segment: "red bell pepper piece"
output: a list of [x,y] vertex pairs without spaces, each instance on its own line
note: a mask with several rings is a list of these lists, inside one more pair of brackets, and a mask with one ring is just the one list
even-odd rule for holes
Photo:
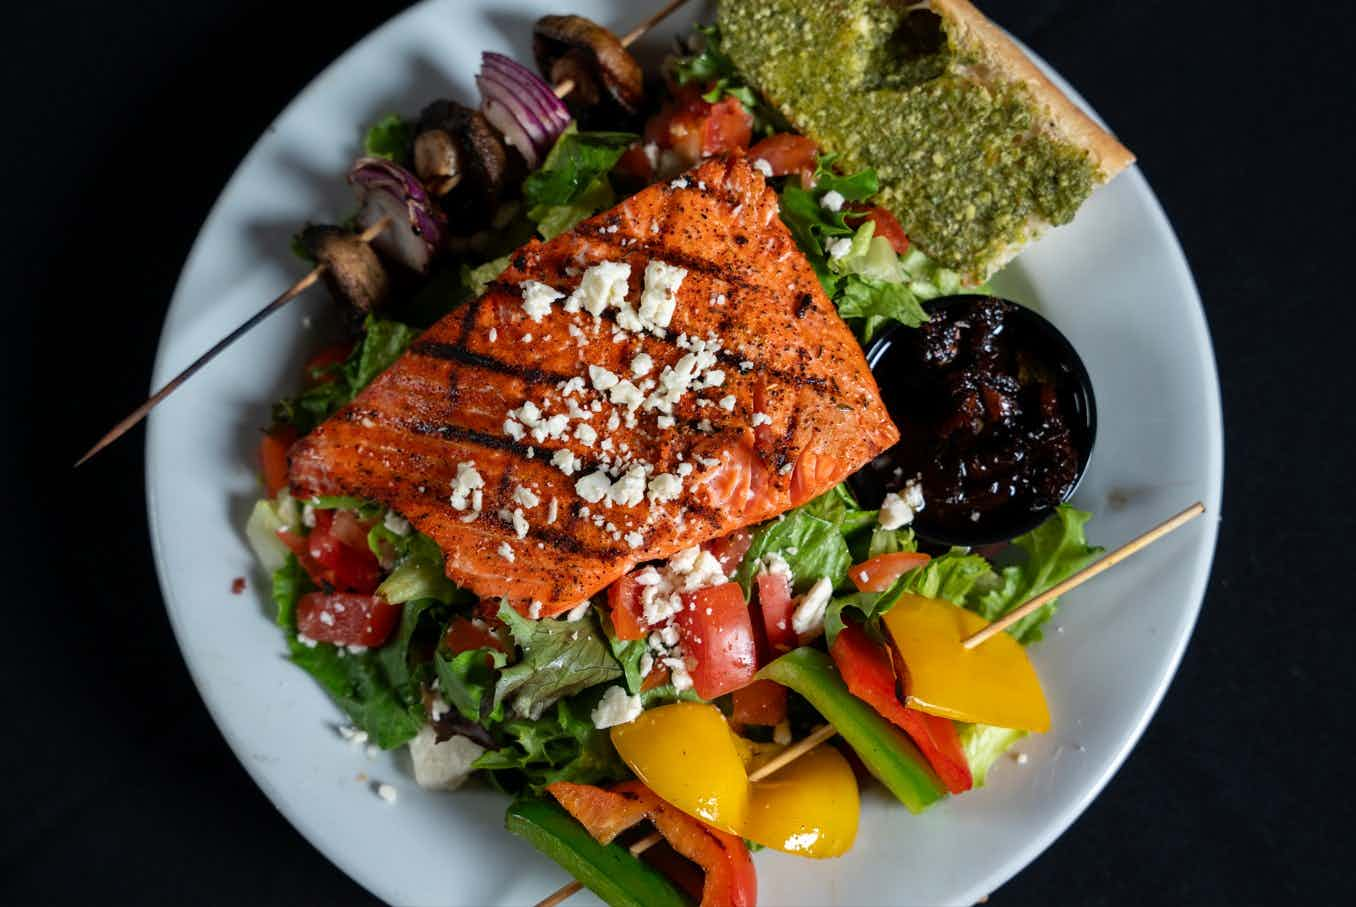
[[625,575],[614,581],[608,589],[608,602],[614,632],[618,639],[625,641],[644,639],[645,631],[642,621],[642,601],[643,587],[636,581],[634,573]]
[[889,654],[882,645],[872,640],[860,626],[847,625],[836,637],[829,651],[850,692],[873,707],[877,712],[909,735],[951,793],[960,793],[973,787],[973,780],[953,722],[906,707],[897,696],[895,674]]

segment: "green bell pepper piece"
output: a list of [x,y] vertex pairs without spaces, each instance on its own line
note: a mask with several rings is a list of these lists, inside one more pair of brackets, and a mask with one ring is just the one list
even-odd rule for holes
[[603,845],[594,840],[585,828],[556,803],[542,798],[520,798],[510,805],[506,818],[506,829],[523,838],[557,863],[611,907],[690,907],[690,902],[667,878],[618,844]]
[[801,647],[784,655],[765,666],[756,676],[785,685],[807,699],[852,747],[871,773],[889,789],[904,806],[917,814],[945,796],[946,788],[921,754],[905,735],[868,705],[850,692],[829,656],[813,648]]

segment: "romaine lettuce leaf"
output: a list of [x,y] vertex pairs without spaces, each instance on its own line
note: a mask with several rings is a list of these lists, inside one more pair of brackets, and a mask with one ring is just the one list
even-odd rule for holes
[[996,727],[988,725],[956,723],[960,743],[971,772],[975,789],[985,786],[988,771],[1001,755],[1015,743],[1027,735],[1026,731]]
[[465,718],[487,728],[504,719],[503,703],[495,704],[493,696],[499,670],[506,662],[506,656],[500,651],[487,647],[453,654],[440,647],[434,655],[434,667],[439,683],[439,693]]
[[538,794],[546,785],[559,781],[593,784],[625,778],[628,773],[612,745],[608,733],[594,728],[590,715],[603,691],[599,688],[577,696],[557,701],[554,707],[535,719],[513,718],[495,727],[494,733],[501,746],[482,755],[472,767],[488,771],[495,785],[510,793],[518,793],[526,789]]
[[408,164],[410,160],[414,129],[413,125],[397,114],[390,114],[373,125],[364,136],[363,147],[365,154],[390,160],[403,166]]
[[501,672],[495,691],[494,702],[496,707],[508,701],[516,715],[535,720],[553,703],[593,686],[621,678],[623,671],[600,631],[592,613],[576,621],[546,619],[529,621],[503,600],[497,615],[508,627],[521,651],[521,658]]
[[736,577],[747,594],[757,572],[759,559],[770,553],[779,554],[787,563],[793,575],[793,592],[802,593],[821,577],[828,577],[835,587],[844,581],[851,559],[846,540],[834,523],[798,508],[767,524],[757,530]]
[[573,227],[576,223],[613,204],[615,197],[607,175],[616,165],[622,154],[639,136],[630,133],[612,132],[579,132],[572,123],[558,139],[540,168],[528,176],[523,183],[523,197],[529,219],[535,222],[543,238],[549,239]]

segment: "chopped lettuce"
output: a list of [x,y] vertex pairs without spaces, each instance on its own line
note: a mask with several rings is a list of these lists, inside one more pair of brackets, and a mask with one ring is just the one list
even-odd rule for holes
[[454,654],[440,647],[434,655],[434,665],[441,695],[466,719],[487,727],[504,719],[503,704],[493,702],[498,670],[506,664],[506,656],[498,650],[487,647]]
[[612,654],[622,669],[624,682],[628,692],[633,695],[640,693],[644,678],[641,673],[640,662],[647,649],[645,640],[622,640],[617,638],[611,619],[609,609],[595,606],[594,613],[607,641]]
[[284,509],[277,502],[266,499],[262,499],[256,502],[246,524],[245,531],[247,540],[258,559],[265,569],[271,573],[283,567],[290,551],[278,537],[277,532],[285,528],[294,528],[283,516]]
[[408,665],[408,643],[418,625],[423,605],[403,615],[401,628],[390,654],[385,649],[356,653],[326,643],[304,644],[297,638],[295,610],[300,597],[313,587],[294,557],[289,555],[284,565],[273,574],[273,597],[277,610],[277,622],[286,634],[290,659],[313,676],[330,695],[355,725],[364,729],[378,746],[388,749],[404,744],[417,733],[426,721],[415,675]]
[[508,267],[510,262],[510,256],[505,256],[494,259],[474,268],[466,268],[463,273],[462,279],[472,296],[479,296],[484,294],[489,284],[499,277]]
[[393,554],[395,561],[395,567],[376,591],[391,602],[400,603],[421,599],[433,599],[443,604],[470,603],[475,599],[470,593],[460,589],[445,576],[443,553],[431,538],[413,531],[403,536],[397,535],[378,522],[370,531],[368,539],[369,548],[380,558],[385,553]]
[[588,785],[625,778],[628,772],[612,745],[608,733],[594,728],[590,715],[602,693],[602,688],[557,701],[554,707],[536,718],[514,718],[496,726],[494,733],[502,745],[479,756],[472,768],[486,770],[497,787],[515,794],[525,789],[537,794],[547,785],[561,780]]
[[390,114],[377,122],[366,132],[363,142],[363,150],[366,155],[384,158],[403,166],[409,164],[414,133],[414,126],[398,114]]
[[295,397],[284,399],[275,405],[273,415],[275,422],[292,424],[304,435],[348,402],[376,376],[390,366],[413,340],[417,333],[414,329],[400,322],[383,320],[368,316],[362,341],[356,345],[344,363],[334,368],[332,380],[311,387]]
[[971,772],[975,788],[983,787],[986,781],[988,771],[1001,755],[1018,741],[1027,735],[1026,731],[976,724],[957,723],[957,730],[962,749]]
[[530,620],[522,616],[504,600],[497,615],[508,627],[521,651],[521,659],[501,672],[495,691],[494,702],[496,707],[508,701],[516,715],[535,720],[551,705],[584,689],[623,677],[623,671],[602,634],[592,612],[577,621],[553,620]]
[[[965,605],[992,622],[1016,607],[1057,584],[1092,562],[1104,549],[1086,544],[1085,527],[1092,514],[1061,503],[1053,515],[1034,530],[1013,540],[1013,548],[1024,555],[1019,562],[1005,566],[981,588],[966,597]],[[1007,631],[1024,644],[1042,639],[1041,627],[1054,613],[1057,599],[1017,622]]]
[[618,132],[579,132],[572,123],[559,138],[540,168],[527,177],[523,185],[523,196],[529,219],[535,222],[543,238],[550,239],[568,230],[580,221],[612,205],[616,196],[607,177],[625,151],[639,136]]

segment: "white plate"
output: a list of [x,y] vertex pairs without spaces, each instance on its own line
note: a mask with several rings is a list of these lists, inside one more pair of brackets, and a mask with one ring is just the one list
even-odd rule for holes
[[[999,284],[1010,296],[1037,305],[1071,337],[1091,368],[1102,423],[1092,467],[1074,503],[1093,511],[1092,540],[1114,546],[1199,498],[1212,513],[1069,597],[1045,642],[1032,650],[1053,711],[1055,731],[1022,744],[1028,764],[1001,761],[986,787],[915,818],[874,790],[866,792],[858,844],[845,858],[821,864],[764,851],[757,856],[761,900],[767,904],[972,903],[1021,869],[1066,828],[1103,786],[1145,727],[1179,661],[1202,600],[1215,541],[1222,475],[1222,430],[1217,378],[1200,302],[1175,236],[1141,173],[1132,168],[1094,196],[1070,226],[1055,231],[1009,266]],[[147,443],[148,506],[157,567],[174,630],[202,696],[238,758],[284,815],[341,869],[386,901],[404,904],[531,904],[566,880],[561,870],[501,828],[506,799],[483,788],[450,795],[420,792],[401,757],[368,759],[335,736],[340,714],[306,674],[285,662],[283,639],[270,620],[267,587],[244,542],[241,527],[258,489],[252,453],[270,403],[293,385],[302,353],[320,344],[302,322],[330,304],[315,291],[235,345],[151,415]],[[411,114],[438,95],[470,100],[480,50],[495,49],[529,60],[530,28],[542,2],[447,1],[413,7],[349,50],[298,97],[248,154],[209,216],[184,269],[163,332],[153,380],[157,387],[299,275],[301,267],[288,253],[288,235],[306,219],[337,220],[353,207],[343,178],[363,127],[392,110]],[[641,16],[635,3],[575,1],[574,10],[625,28]],[[700,10],[690,10],[645,40],[641,49],[656,55]],[[374,780],[398,787],[399,804],[389,807],[370,790]],[[251,577],[248,595],[230,594],[232,577]]]

